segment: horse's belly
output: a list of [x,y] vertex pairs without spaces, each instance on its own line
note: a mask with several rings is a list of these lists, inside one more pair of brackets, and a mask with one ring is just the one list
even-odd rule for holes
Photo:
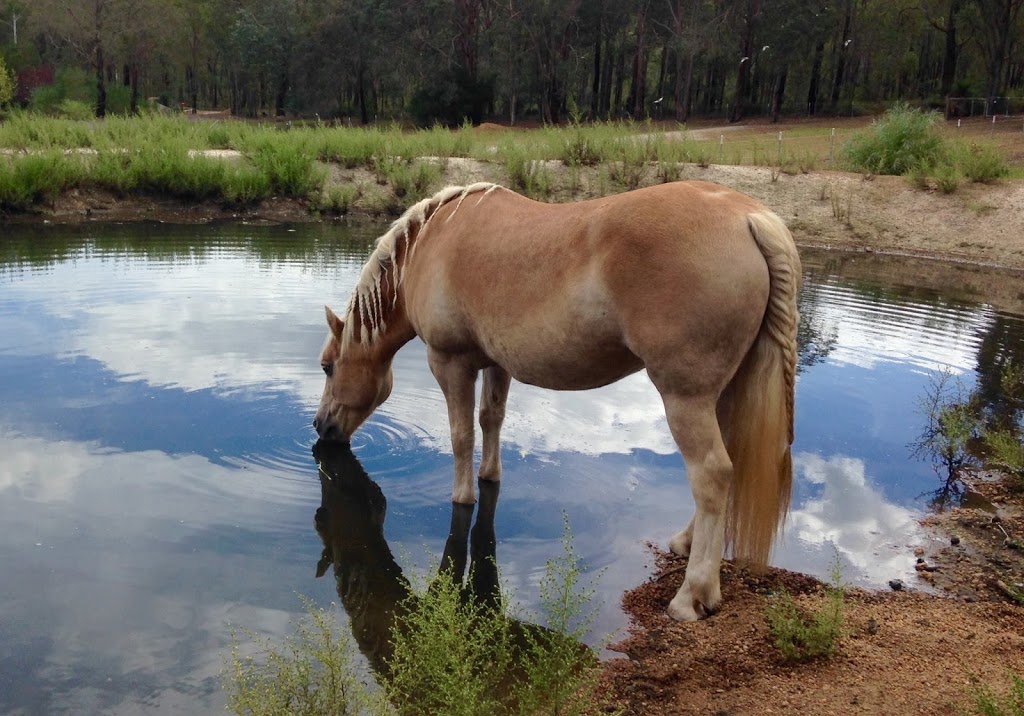
[[643,368],[643,362],[618,341],[612,340],[602,341],[574,339],[568,336],[556,337],[539,335],[506,342],[495,341],[485,349],[490,359],[504,368],[519,382],[556,390],[585,390],[610,384]]

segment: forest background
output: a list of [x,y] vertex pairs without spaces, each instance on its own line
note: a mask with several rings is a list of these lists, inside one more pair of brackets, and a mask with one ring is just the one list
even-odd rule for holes
[[[10,101],[49,114],[128,113],[157,104],[187,111],[216,109],[248,117],[302,116],[356,123],[410,119],[421,125],[485,121],[558,123],[570,119],[663,119],[683,122],[704,117],[736,121],[749,116],[873,114],[898,99],[958,114],[1021,113],[1024,78],[1024,0],[0,0],[0,60],[14,79]],[[947,103],[948,97],[974,97],[976,101]]]

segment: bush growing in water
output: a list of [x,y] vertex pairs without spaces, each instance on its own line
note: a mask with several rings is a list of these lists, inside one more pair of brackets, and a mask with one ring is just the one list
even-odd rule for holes
[[283,714],[434,714],[476,716],[549,713],[569,716],[596,711],[597,657],[579,641],[591,627],[593,590],[580,586],[581,571],[566,525],[562,556],[548,563],[540,588],[541,606],[548,628],[527,624],[508,615],[508,600],[503,596],[484,602],[468,597],[460,585],[443,572],[430,586],[410,596],[392,633],[393,654],[388,663],[389,673],[377,691],[362,683],[356,663],[354,640],[338,628],[335,614],[306,605],[308,614],[282,649],[253,637],[259,655],[245,657],[236,643],[222,678],[231,712],[255,716]]
[[939,115],[909,108],[907,104],[900,104],[885,113],[884,117],[873,122],[870,128],[855,134],[844,146],[843,154],[853,169],[888,175],[902,175],[918,166],[934,166],[944,159],[946,152],[943,141],[934,127]]

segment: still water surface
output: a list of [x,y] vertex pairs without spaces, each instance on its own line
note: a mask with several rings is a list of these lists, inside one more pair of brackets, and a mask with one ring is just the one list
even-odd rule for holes
[[[235,626],[279,638],[302,608],[299,594],[323,605],[337,600],[333,580],[314,577],[323,545],[312,524],[321,496],[310,424],[323,385],[317,355],[325,334],[322,304],[343,308],[371,242],[385,227],[112,227],[10,231],[0,242],[0,713],[220,713],[224,703],[217,678]],[[847,579],[872,586],[913,574],[912,546],[928,539],[915,524],[937,482],[929,464],[909,458],[908,446],[924,427],[915,405],[936,370],[950,368],[971,386],[990,341],[1022,336],[1022,320],[981,303],[915,287],[913,274],[883,284],[850,271],[856,260],[807,252],[798,389],[793,510],[773,563],[825,576],[837,551]],[[607,388],[583,393],[552,393],[514,384],[503,436],[504,478],[495,523],[501,576],[527,608],[534,606],[545,561],[559,554],[563,510],[572,526],[576,548],[590,568],[602,571],[596,639],[624,627],[618,596],[648,575],[647,541],[662,544],[689,519],[693,503],[655,391],[642,373]],[[424,570],[441,551],[450,521],[451,462],[444,402],[427,368],[422,344],[412,343],[395,359],[395,393],[354,440],[354,452],[387,499],[386,542],[407,574]]]

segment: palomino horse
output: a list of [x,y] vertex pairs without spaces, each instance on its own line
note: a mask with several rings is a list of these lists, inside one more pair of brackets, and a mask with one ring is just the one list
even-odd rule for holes
[[346,440],[392,392],[392,357],[416,335],[426,343],[429,365],[447,401],[454,460],[454,503],[474,503],[473,465],[475,382],[480,370],[484,375],[479,416],[483,442],[479,478],[500,479],[499,434],[511,379],[555,390],[581,390],[606,385],[644,368],[663,400],[670,429],[684,459],[696,506],[693,520],[669,542],[673,552],[690,557],[684,582],[667,609],[676,620],[695,620],[713,612],[721,600],[719,567],[728,534],[736,558],[764,565],[788,507],[792,476],[793,400],[797,353],[799,259],[792,237],[780,218],[752,198],[714,183],[682,181],[574,204],[540,204],[492,183],[448,188],[408,209],[381,238],[364,268],[343,319],[326,309],[330,331],[320,359],[328,379],[313,425],[323,439]]

